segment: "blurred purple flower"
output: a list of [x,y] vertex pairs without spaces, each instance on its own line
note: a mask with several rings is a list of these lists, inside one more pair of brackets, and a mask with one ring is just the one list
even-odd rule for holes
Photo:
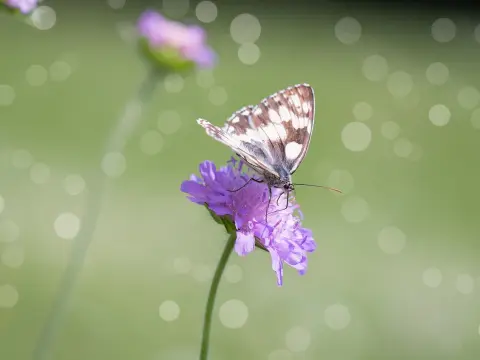
[[271,256],[273,269],[277,275],[277,284],[281,287],[283,276],[283,263],[290,265],[302,275],[307,271],[307,252],[313,252],[316,247],[311,230],[301,227],[301,221],[299,207],[291,195],[287,207],[285,195],[281,197],[277,205],[277,200],[282,191],[276,188],[272,188],[272,197],[268,213],[268,224],[265,224],[265,218],[266,210],[269,200],[268,188],[266,184],[252,181],[240,190],[231,192],[242,187],[253,175],[248,172],[241,171],[244,163],[233,158],[223,167],[218,170],[212,161],[206,161],[200,164],[199,169],[202,178],[192,175],[190,180],[184,181],[181,186],[181,191],[188,194],[188,199],[197,204],[205,205],[219,217],[233,220],[236,228],[236,236],[235,250],[238,255],[243,256],[253,251],[256,245],[267,250]]
[[30,13],[32,11],[36,8],[38,4],[38,0],[5,0],[4,3],[7,7],[14,9],[18,9],[21,13],[26,14]]
[[176,50],[186,60],[193,62],[200,67],[210,67],[214,65],[216,57],[215,53],[206,43],[206,34],[203,28],[195,25],[187,25],[167,19],[159,13],[151,10],[146,10],[140,17],[138,21],[137,26],[140,35],[146,39],[151,49],[157,50],[168,49]]

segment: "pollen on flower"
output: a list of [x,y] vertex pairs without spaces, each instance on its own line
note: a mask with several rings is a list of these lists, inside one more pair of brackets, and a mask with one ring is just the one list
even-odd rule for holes
[[[282,285],[283,275],[283,262],[294,268],[302,275],[307,271],[307,253],[315,250],[316,246],[311,230],[302,227],[299,206],[291,195],[288,201],[281,189],[273,188],[270,202],[267,184],[251,181],[245,185],[254,175],[242,161],[232,158],[226,165],[218,169],[212,161],[205,161],[198,166],[201,177],[193,176],[181,184],[181,191],[186,193],[189,200],[200,205],[206,205],[215,216],[233,221],[236,228],[236,236],[235,251],[239,256],[244,256],[253,251],[256,246],[267,250],[271,256],[273,269],[276,273],[278,285]],[[267,206],[268,210],[267,224],[265,221]]]
[[137,28],[140,35],[146,42],[150,53],[160,62],[167,65],[184,67],[193,64],[203,68],[213,67],[216,57],[214,52],[206,43],[206,32],[202,27],[195,25],[186,25],[182,23],[168,19],[156,11],[150,10],[146,10],[140,17],[137,24]]

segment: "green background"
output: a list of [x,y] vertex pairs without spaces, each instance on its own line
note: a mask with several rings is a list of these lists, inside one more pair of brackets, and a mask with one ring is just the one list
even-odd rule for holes
[[[210,43],[219,54],[219,65],[210,73],[190,74],[181,81],[160,82],[124,152],[127,167],[120,177],[109,179],[99,224],[52,351],[52,359],[197,360],[203,312],[210,279],[227,237],[221,227],[212,221],[205,209],[187,201],[178,187],[207,158],[221,165],[230,157],[229,149],[209,138],[194,120],[199,116],[219,125],[235,110],[292,84],[308,82],[316,91],[316,125],[309,153],[293,180],[337,187],[344,191],[343,196],[314,188],[297,188],[297,198],[305,215],[304,226],[312,228],[318,247],[309,257],[309,270],[303,278],[287,267],[283,287],[277,287],[269,255],[258,250],[244,258],[233,255],[218,294],[211,339],[211,359],[255,359],[278,360],[305,359],[477,359],[480,354],[479,259],[479,197],[480,105],[478,56],[480,37],[478,23],[456,14],[437,16],[428,12],[407,13],[317,4],[315,8],[218,4],[218,18],[206,25]],[[60,214],[71,213],[81,219],[88,211],[86,200],[91,180],[101,171],[100,158],[110,131],[148,72],[136,49],[131,26],[144,7],[139,1],[115,10],[103,1],[92,7],[45,1],[57,13],[54,27],[44,31],[5,15],[0,20],[0,359],[30,359],[76,240],[61,235],[74,232],[75,220]],[[261,54],[257,62],[248,66],[238,59],[239,44],[233,40],[229,28],[234,17],[247,12],[258,18],[262,32],[257,41],[253,22],[243,24],[243,38],[254,40]],[[184,10],[177,3],[174,13],[187,21],[195,21],[195,3]],[[66,185],[73,174],[81,175],[87,186]],[[48,10],[41,19],[40,24],[48,24]],[[163,4],[166,13],[172,9],[171,1]]]

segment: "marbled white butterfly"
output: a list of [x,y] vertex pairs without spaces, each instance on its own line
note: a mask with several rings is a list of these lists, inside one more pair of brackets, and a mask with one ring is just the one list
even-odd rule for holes
[[223,127],[218,127],[203,119],[196,120],[206,131],[208,135],[228,146],[255,171],[262,176],[262,179],[250,179],[257,182],[265,182],[268,186],[271,201],[271,187],[282,188],[287,194],[287,207],[289,193],[294,190],[294,185],[310,185],[308,184],[292,184],[292,175],[297,169],[303,160],[308,150],[314,126],[314,90],[307,84],[299,84],[277,92],[261,101],[258,105],[245,107],[234,113],[227,121]]

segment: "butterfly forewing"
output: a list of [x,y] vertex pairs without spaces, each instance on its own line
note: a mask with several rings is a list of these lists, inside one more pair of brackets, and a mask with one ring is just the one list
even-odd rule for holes
[[314,96],[313,89],[309,86],[304,84],[291,87],[276,93],[265,99],[253,110],[254,116],[260,119],[254,123],[262,123],[259,127],[267,138],[265,144],[269,149],[275,162],[282,164],[285,169],[291,174],[296,170],[306,154],[310,141],[314,123]]
[[213,125],[207,121],[202,119],[197,120],[209,135],[228,146],[241,157],[256,171],[271,178],[275,177],[279,178],[286,173],[293,174],[303,159],[308,149],[314,123],[314,95],[313,90],[307,83],[287,88],[264,99],[256,106],[247,106],[234,113],[222,128]]

